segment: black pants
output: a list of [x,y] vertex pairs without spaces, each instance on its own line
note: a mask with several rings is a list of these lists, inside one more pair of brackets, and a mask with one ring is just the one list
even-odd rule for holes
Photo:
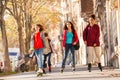
[[47,66],[46,61],[48,56],[48,62],[47,62],[49,67],[50,65],[51,67],[51,52],[47,53],[49,54],[44,54],[43,67],[46,68]]

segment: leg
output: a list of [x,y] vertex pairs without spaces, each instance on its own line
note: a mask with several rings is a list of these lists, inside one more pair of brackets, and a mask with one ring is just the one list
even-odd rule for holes
[[88,53],[88,68],[89,72],[91,72],[91,68],[92,58],[93,51],[93,47],[87,47]]
[[51,66],[51,53],[52,52],[48,53],[48,66]]
[[44,55],[43,66],[43,68],[46,68],[47,66],[46,62],[47,56],[48,55]]
[[98,60],[98,66],[101,71],[102,71],[102,68],[100,59],[100,55],[101,51],[100,53],[100,47],[96,47],[94,48],[95,50],[95,54]]
[[39,70],[38,69],[39,72],[43,72],[42,69],[43,65],[42,67],[42,49],[37,49],[36,51],[35,49],[35,53],[37,58],[37,62]]
[[70,46],[66,45],[64,56],[62,63],[62,68],[65,68],[65,64],[68,53],[69,49],[69,47]]
[[62,67],[61,72],[63,72],[64,67],[65,69],[65,64],[68,53],[69,49],[69,45],[66,44],[64,56],[62,63]]
[[95,50],[95,54],[98,60],[98,63],[102,62],[100,60],[100,55],[101,51],[100,53],[100,47],[95,47],[94,50]]
[[70,50],[71,50],[72,63],[73,71],[75,71],[75,56],[74,51],[75,53],[74,48],[71,44]]
[[51,72],[51,53],[52,52],[48,53],[48,64],[49,72]]
[[45,69],[47,66],[46,61],[47,57],[48,56],[44,54],[43,66],[43,73],[46,74],[44,67]]

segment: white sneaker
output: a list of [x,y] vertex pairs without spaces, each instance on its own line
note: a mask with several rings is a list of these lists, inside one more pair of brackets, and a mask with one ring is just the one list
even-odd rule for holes
[[43,76],[43,70],[41,69],[40,68],[37,72],[37,78],[39,76]]
[[36,72],[39,73],[43,73],[43,71],[44,70],[40,69]]

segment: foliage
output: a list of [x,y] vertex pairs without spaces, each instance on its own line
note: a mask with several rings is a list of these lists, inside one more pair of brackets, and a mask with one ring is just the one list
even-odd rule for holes
[[[19,1],[15,2],[17,3],[17,7],[18,6],[22,5],[22,15],[24,11],[25,13],[25,8],[23,7],[24,5],[23,6],[24,1],[26,1],[27,13],[25,14],[28,14],[32,16],[32,23],[30,24],[34,24],[39,23],[43,25],[46,29],[50,28],[49,26],[53,23],[57,24],[57,23],[61,21],[60,15],[61,17],[61,12],[59,11],[60,7],[60,3],[56,1],[52,0],[34,0],[32,1],[32,5],[31,6],[30,0],[21,0],[21,2]],[[18,33],[17,28],[18,30],[17,24],[15,20],[16,17],[11,15],[14,15],[10,13],[12,12],[10,12],[6,11],[5,15],[8,16],[5,20],[6,21],[7,33],[9,47],[18,47],[19,44],[18,39]],[[12,2],[9,2],[7,6],[8,6],[7,11],[8,9],[8,7],[10,11],[13,11],[12,4]],[[23,20],[25,20],[25,16],[23,14]],[[24,28],[23,27],[23,32],[25,32]],[[24,25],[22,26],[26,27]],[[22,35],[25,36],[25,34]],[[12,0],[14,1],[16,0]],[[19,9],[18,7],[17,9]],[[22,16],[21,14],[20,16]],[[21,23],[23,24],[25,23]]]
[[17,26],[16,26],[14,18],[12,16],[8,15],[5,21],[6,27],[7,25],[6,29],[8,41],[8,47],[12,47],[10,48],[15,47],[19,47],[18,44],[19,44],[18,37]]

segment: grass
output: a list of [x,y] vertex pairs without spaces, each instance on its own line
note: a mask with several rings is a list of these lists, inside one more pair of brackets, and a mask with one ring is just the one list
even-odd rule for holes
[[0,76],[7,76],[10,75],[18,73],[16,72],[2,72],[1,74],[0,72]]

